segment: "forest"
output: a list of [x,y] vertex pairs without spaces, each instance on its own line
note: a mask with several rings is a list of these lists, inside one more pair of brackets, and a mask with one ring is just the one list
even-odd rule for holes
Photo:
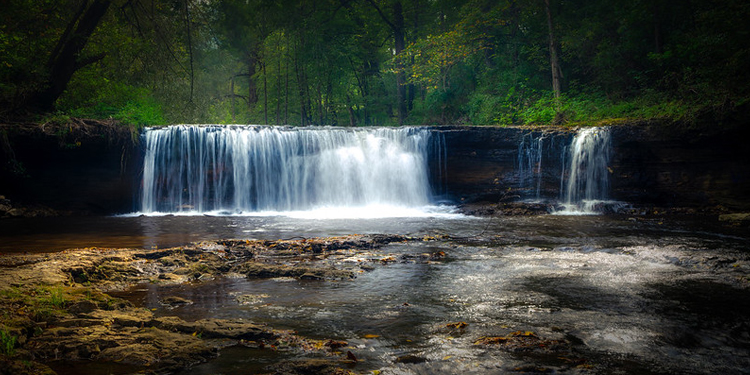
[[750,93],[750,2],[743,0],[613,0],[605,1],[569,0],[5,0],[0,17],[0,119],[45,122],[77,118],[112,119],[141,126],[177,123],[218,123],[361,126],[444,124],[489,125],[572,124],[659,118],[687,120],[730,112],[747,105]]

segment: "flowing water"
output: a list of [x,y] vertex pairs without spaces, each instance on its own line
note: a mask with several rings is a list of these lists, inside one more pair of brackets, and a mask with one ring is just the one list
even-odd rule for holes
[[610,134],[608,128],[586,128],[579,131],[574,138],[570,147],[570,164],[567,171],[568,176],[564,187],[561,191],[565,208],[563,214],[590,214],[595,213],[597,207],[607,202],[609,186],[609,173],[608,165],[611,152],[610,143]]
[[544,151],[544,145],[546,138],[544,135],[536,136],[532,133],[528,133],[523,135],[518,147],[517,166],[518,182],[519,188],[533,191],[532,199],[539,200],[541,197],[542,170]]
[[[548,216],[495,219],[458,218],[446,219],[370,219],[359,223],[348,221],[302,221],[278,218],[262,224],[272,233],[259,231],[257,220],[246,218],[212,218],[215,228],[221,222],[229,233],[253,232],[246,237],[283,237],[318,234],[336,234],[368,228],[376,232],[406,232],[419,236],[448,233],[461,238],[449,241],[391,245],[373,252],[372,256],[391,256],[404,261],[375,266],[352,281],[325,281],[220,279],[200,284],[172,286],[141,285],[125,296],[159,315],[176,315],[189,320],[204,318],[242,318],[296,331],[311,338],[346,340],[359,360],[355,371],[379,370],[382,374],[485,373],[504,374],[524,366],[577,373],[590,373],[565,361],[583,361],[597,373],[744,373],[750,367],[750,325],[745,321],[750,308],[748,238],[723,228],[706,226],[698,221],[631,220],[619,216]],[[541,337],[568,340],[575,344],[564,360],[557,353],[515,353],[473,344],[482,336],[505,335],[513,331],[532,331]],[[251,351],[236,348],[217,359],[184,373],[258,373],[269,362],[263,355],[253,362]],[[157,302],[168,295],[191,299],[195,304],[171,309]],[[420,254],[445,251],[445,261],[417,262]],[[468,328],[457,330],[445,328],[450,322],[468,322]],[[315,354],[279,353],[292,358],[305,358]]]
[[205,213],[238,214],[270,211],[274,212],[326,208],[382,206],[408,208],[426,206],[431,200],[432,194],[428,171],[428,161],[433,143],[431,130],[417,128],[375,129],[358,130],[337,128],[286,128],[255,126],[209,126],[182,125],[145,130],[146,153],[144,165],[141,212],[145,214],[164,213]]
[[[384,374],[419,374],[450,373],[495,374],[516,373],[515,368],[535,368],[572,373],[685,374],[746,373],[750,366],[750,324],[746,323],[750,307],[750,238],[740,229],[726,228],[707,218],[638,218],[606,215],[475,218],[454,215],[448,216],[325,220],[278,216],[190,216],[116,217],[85,221],[67,218],[69,227],[56,233],[40,233],[47,247],[69,237],[79,237],[80,245],[162,247],[198,240],[225,238],[281,238],[322,236],[355,233],[399,233],[422,237],[448,233],[456,239],[434,242],[395,244],[373,251],[371,256],[391,256],[399,261],[385,265],[373,262],[372,269],[349,281],[252,280],[232,278],[176,286],[140,285],[122,296],[161,315],[177,315],[189,320],[204,318],[241,318],[293,330],[312,338],[346,340],[359,361],[353,370],[364,373],[377,370]],[[256,374],[282,359],[315,358],[316,354],[291,351],[268,352],[238,347],[223,351],[219,358],[184,372],[188,374]],[[483,336],[501,336],[517,331],[530,331],[549,340],[567,340],[573,348],[564,352],[517,352],[473,344]],[[195,304],[171,309],[157,302],[166,296],[183,296]],[[420,254],[445,251],[444,261],[418,262]],[[445,327],[452,322],[467,322],[469,327],[457,331]],[[15,248],[31,249],[28,242]]]

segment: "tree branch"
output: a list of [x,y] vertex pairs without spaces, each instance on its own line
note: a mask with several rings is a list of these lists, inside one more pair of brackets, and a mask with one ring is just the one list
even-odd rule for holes
[[107,54],[106,52],[102,52],[102,53],[95,55],[87,57],[87,58],[76,61],[75,70],[78,70],[84,67],[100,61],[105,58]]
[[396,27],[387,17],[384,13],[377,5],[374,1],[375,0],[368,0],[368,1],[375,9],[379,14],[383,20],[392,30],[396,31]]
[[48,68],[51,68],[54,64],[59,54],[63,47],[68,41],[71,33],[89,4],[88,0],[83,2],[82,2],[81,6],[70,21],[51,54],[47,63]]

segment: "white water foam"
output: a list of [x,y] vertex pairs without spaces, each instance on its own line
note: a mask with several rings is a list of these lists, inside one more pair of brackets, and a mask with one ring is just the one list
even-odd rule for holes
[[610,133],[608,128],[586,128],[580,130],[573,139],[570,150],[570,164],[568,170],[567,182],[564,186],[563,195],[563,210],[554,213],[560,215],[591,215],[599,213],[599,209],[605,205],[619,203],[608,200],[609,188],[609,162],[611,151]]
[[432,193],[429,178],[428,162],[431,150],[441,155],[442,150],[432,150],[438,142],[433,142],[431,131],[419,127],[363,129],[323,128],[285,128],[261,126],[213,126],[178,125],[168,127],[147,129],[144,136],[146,145],[140,215],[246,215],[355,218],[450,215],[452,209],[431,207]]

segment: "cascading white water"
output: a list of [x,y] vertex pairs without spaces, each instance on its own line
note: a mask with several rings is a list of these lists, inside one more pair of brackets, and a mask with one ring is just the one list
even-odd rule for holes
[[609,174],[608,165],[611,153],[610,140],[610,131],[606,128],[586,128],[580,130],[573,139],[569,151],[569,164],[567,181],[564,186],[563,195],[565,210],[560,213],[577,214],[590,214],[595,213],[595,208],[607,200],[609,189]]
[[371,206],[420,207],[430,204],[431,196],[427,163],[431,131],[418,128],[385,128],[361,130],[334,128],[285,128],[258,126],[211,126],[178,125],[162,128],[150,128],[145,131],[146,154],[144,163],[141,212],[145,214],[160,213],[194,213],[217,212],[232,214],[259,212],[300,211],[331,207],[364,207]]
[[535,137],[531,132],[523,135],[519,144],[517,158],[518,185],[520,189],[527,190],[534,189],[534,199],[540,199],[541,193],[543,148],[544,142],[546,138],[544,134]]

